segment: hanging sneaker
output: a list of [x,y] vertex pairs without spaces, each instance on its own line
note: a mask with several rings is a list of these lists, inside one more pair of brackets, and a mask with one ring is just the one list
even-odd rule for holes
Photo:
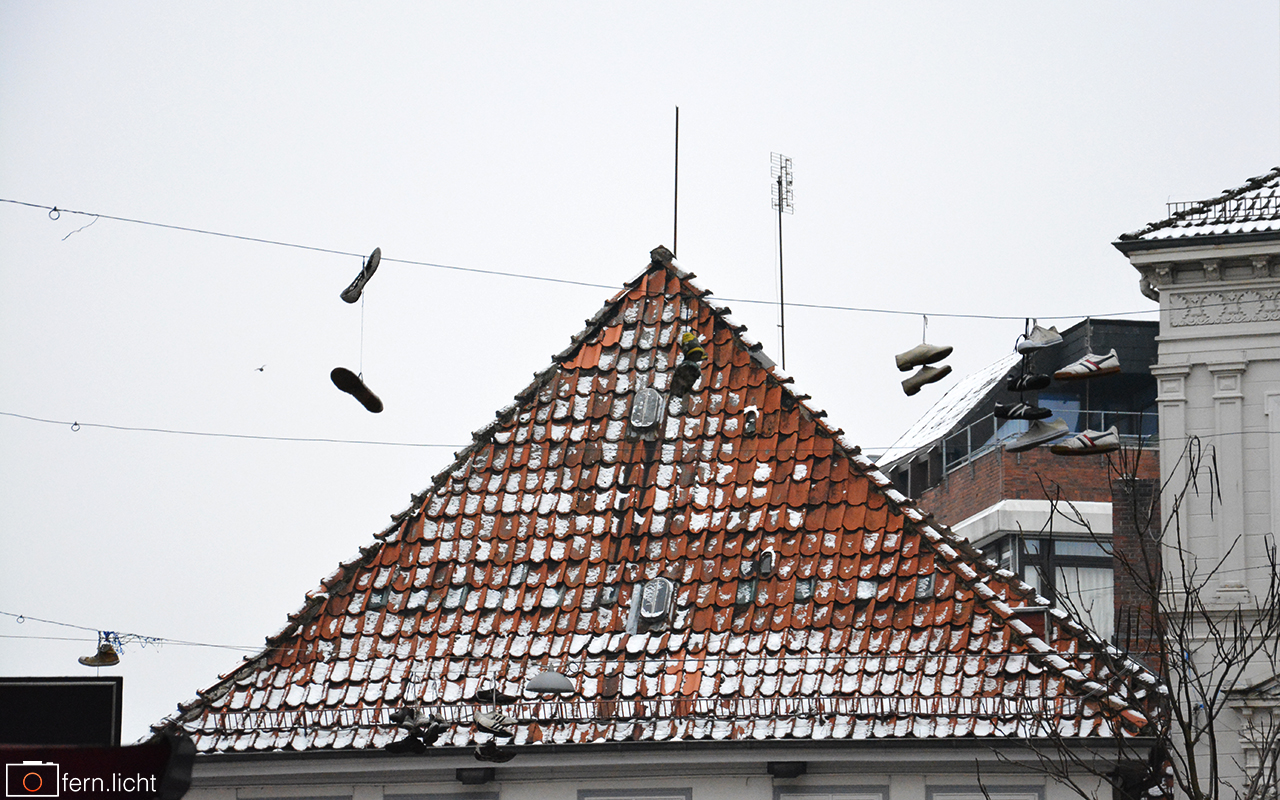
[[951,365],[944,365],[940,367],[923,366],[913,375],[901,382],[906,396],[913,396],[925,385],[940,380],[948,375],[952,370]]
[[998,402],[995,406],[994,416],[999,419],[1036,420],[1044,419],[1052,415],[1052,410],[1020,402],[1007,404]]
[[388,743],[384,748],[387,752],[399,754],[409,753],[414,754],[422,754],[426,752],[426,745],[415,733],[410,733],[405,738]]
[[476,747],[474,751],[476,760],[498,763],[504,763],[511,760],[515,757],[515,751],[507,748],[499,748],[494,741],[490,740]]
[[1027,353],[1063,342],[1062,337],[1054,326],[1046,329],[1036,324],[1030,334],[1018,342],[1015,348],[1018,353]]
[[514,737],[516,721],[511,717],[496,711],[491,712],[476,712],[473,720],[479,729],[488,733],[506,738]]
[[99,645],[98,650],[94,655],[78,658],[79,663],[85,666],[92,667],[108,667],[117,665],[120,659],[111,642],[104,642]]
[[1041,390],[1048,387],[1050,383],[1050,379],[1048,375],[1040,374],[1025,374],[1009,379],[1006,385],[1008,391],[1018,393]]
[[1016,453],[1031,449],[1043,443],[1050,442],[1067,434],[1069,429],[1065,422],[1059,419],[1048,422],[1038,420],[1031,422],[1027,431],[1015,439],[1005,444],[1006,451]]
[[1121,367],[1115,350],[1113,347],[1109,354],[1101,356],[1091,353],[1056,372],[1053,377],[1058,380],[1075,380],[1086,379],[1121,372]]
[[379,413],[383,411],[383,403],[375,394],[370,391],[360,378],[349,370],[339,367],[331,371],[331,379],[335,386],[342,391],[352,395],[371,413]]
[[355,279],[340,295],[342,300],[348,303],[355,303],[359,299],[364,288],[375,272],[380,262],[380,249],[376,247],[362,267],[361,271]]
[[1051,447],[1051,452],[1058,455],[1086,455],[1110,452],[1119,449],[1120,443],[1117,427],[1113,426],[1104,432],[1087,430]]
[[939,346],[923,343],[911,349],[894,357],[898,369],[904,372],[909,371],[915,367],[934,363],[948,356],[954,349],[950,346]]

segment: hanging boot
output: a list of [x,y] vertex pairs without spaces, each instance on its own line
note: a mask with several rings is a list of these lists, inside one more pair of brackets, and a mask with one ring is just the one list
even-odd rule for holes
[[352,395],[371,413],[379,413],[383,411],[383,403],[375,394],[370,391],[360,378],[349,370],[339,367],[331,371],[331,379],[335,386],[342,391]]
[[97,652],[93,656],[80,657],[78,660],[80,664],[90,667],[108,667],[117,665],[119,662],[119,657],[113,646],[110,642],[103,642],[99,644]]

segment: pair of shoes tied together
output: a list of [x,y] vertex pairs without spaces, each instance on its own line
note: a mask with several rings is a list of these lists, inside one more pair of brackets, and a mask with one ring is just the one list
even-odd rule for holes
[[902,381],[903,392],[908,396],[916,395],[923,386],[940,380],[952,372],[951,365],[929,366],[947,357],[954,349],[950,346],[941,346],[922,343],[915,347],[894,357],[898,370],[905,372],[919,365],[920,369],[913,375]]

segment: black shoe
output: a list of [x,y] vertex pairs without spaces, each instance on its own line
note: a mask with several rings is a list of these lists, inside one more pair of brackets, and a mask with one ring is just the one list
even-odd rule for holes
[[996,403],[994,413],[995,417],[999,419],[1038,420],[1048,418],[1053,412],[1049,409],[1024,403],[1016,403],[1010,404]]
[[380,248],[376,248],[362,266],[361,271],[350,285],[340,295],[343,302],[354,303],[359,299],[364,288],[375,272],[380,262]]
[[479,745],[474,749],[475,758],[479,760],[497,763],[503,763],[509,761],[515,757],[515,752],[509,749],[498,747],[494,741],[490,740],[481,745]]
[[426,753],[426,744],[415,735],[411,733],[403,739],[387,744],[384,749],[388,752],[399,754],[407,753],[418,754]]
[[1007,384],[1007,389],[1011,392],[1019,393],[1029,391],[1037,391],[1048,387],[1050,383],[1050,379],[1048,375],[1040,374],[1024,374],[1010,379]]
[[352,395],[371,413],[379,413],[383,411],[383,403],[363,382],[358,376],[345,368],[339,367],[331,371],[331,381],[342,391]]

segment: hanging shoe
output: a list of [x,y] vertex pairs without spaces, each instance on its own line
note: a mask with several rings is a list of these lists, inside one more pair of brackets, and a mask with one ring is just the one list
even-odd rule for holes
[[1117,427],[1113,426],[1104,432],[1087,430],[1051,447],[1051,452],[1058,455],[1086,455],[1110,452],[1119,449],[1120,443]]
[[909,371],[915,367],[934,363],[947,357],[954,349],[950,346],[939,346],[923,343],[911,349],[894,357],[898,369],[904,372]]
[[1025,374],[1009,379],[1006,385],[1007,391],[1018,393],[1041,390],[1050,386],[1050,379],[1048,375],[1040,374]]
[[380,249],[376,247],[363,266],[360,273],[355,279],[340,295],[342,300],[350,304],[358,301],[365,286],[371,278],[379,265],[381,256]]
[[1121,367],[1115,349],[1113,348],[1107,355],[1098,355],[1091,353],[1056,372],[1053,377],[1058,380],[1075,380],[1086,379],[1121,372]]
[[416,734],[410,733],[404,738],[387,744],[384,748],[387,752],[401,754],[405,753],[420,754],[425,753],[427,743],[422,741]]
[[479,729],[488,733],[506,738],[514,737],[516,721],[511,717],[496,711],[491,712],[476,712],[473,720]]
[[360,378],[349,370],[339,367],[331,371],[331,379],[335,386],[342,391],[352,395],[371,413],[379,413],[383,411],[383,403],[375,394],[370,391]]
[[513,759],[516,756],[514,750],[498,747],[494,741],[490,740],[476,747],[474,751],[476,760],[498,763],[504,763]]
[[925,385],[940,380],[948,375],[952,370],[951,365],[944,365],[940,367],[923,366],[913,375],[901,382],[906,396],[913,396]]
[[102,642],[99,646],[97,651],[94,655],[78,658],[79,663],[85,666],[92,667],[108,667],[117,665],[120,659],[111,642]]
[[[441,721],[433,721],[424,728],[420,728],[415,732],[424,745],[433,745],[443,734],[449,730],[449,725]],[[439,719],[433,717],[433,720]]]
[[1067,434],[1069,429],[1065,422],[1059,419],[1048,422],[1041,420],[1032,421],[1026,433],[1005,444],[1006,451],[1016,453],[1031,449],[1043,443],[1050,442]]
[[1036,324],[1030,334],[1018,342],[1015,348],[1018,353],[1027,353],[1063,342],[1062,337],[1055,327],[1044,328]]
[[1048,418],[1053,412],[1049,409],[1020,402],[1007,404],[998,402],[995,406],[994,416],[999,419],[1036,420]]

